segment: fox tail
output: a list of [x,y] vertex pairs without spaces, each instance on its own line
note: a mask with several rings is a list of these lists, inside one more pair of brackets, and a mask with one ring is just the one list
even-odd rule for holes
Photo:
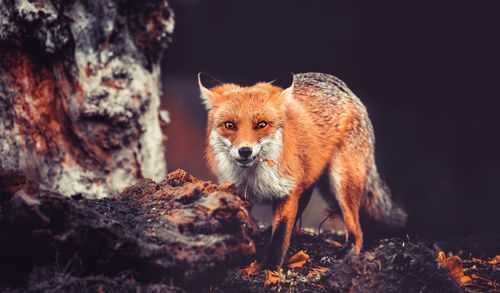
[[369,171],[367,179],[367,193],[363,200],[362,206],[369,216],[378,222],[382,222],[391,227],[396,228],[402,227],[405,225],[407,218],[407,214],[402,206],[392,200],[391,193],[385,182],[381,179],[377,169],[375,165],[373,165]]

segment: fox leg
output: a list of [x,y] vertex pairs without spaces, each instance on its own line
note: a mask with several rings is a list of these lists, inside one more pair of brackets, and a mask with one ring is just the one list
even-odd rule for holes
[[341,211],[346,228],[346,245],[354,241],[355,252],[359,253],[363,244],[363,233],[361,229],[359,218],[359,212],[362,200],[365,192],[366,178],[366,166],[363,159],[358,157],[356,154],[340,152],[336,154],[329,170],[331,188],[332,188]]
[[298,208],[300,191],[289,195],[285,198],[281,200],[273,202],[272,208],[273,210],[272,232],[271,243],[267,260],[265,266],[265,268],[272,270],[276,270],[281,267],[286,253],[289,246],[292,232],[296,219]]
[[299,220],[300,219],[302,214],[307,206],[311,198],[314,187],[310,187],[304,191],[300,197],[300,199],[298,205],[298,209],[296,217],[295,224],[296,225]]

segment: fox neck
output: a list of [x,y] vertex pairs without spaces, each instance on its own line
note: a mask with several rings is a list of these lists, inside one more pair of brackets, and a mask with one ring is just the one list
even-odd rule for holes
[[[281,128],[274,133],[258,142],[262,148],[255,163],[251,166],[247,168],[240,167],[229,154],[231,143],[225,138],[219,135],[216,130],[211,130],[209,138],[209,142],[213,152],[216,165],[218,179],[220,183],[229,181],[233,181],[237,184],[240,194],[247,197],[253,201],[264,202],[285,197],[289,194],[294,187],[295,183],[291,179],[282,177],[280,166],[280,159],[282,154],[283,136],[283,129]],[[274,166],[261,161],[262,160],[270,160],[276,163]]]

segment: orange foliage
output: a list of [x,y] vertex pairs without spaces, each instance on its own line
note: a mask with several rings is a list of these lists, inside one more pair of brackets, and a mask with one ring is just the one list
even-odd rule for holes
[[307,254],[302,250],[301,250],[289,258],[288,263],[287,263],[289,268],[299,268],[303,267],[306,262],[310,259],[310,256]]
[[276,163],[274,160],[266,159],[264,159],[263,162],[267,163],[268,166],[272,168],[273,167],[277,164]]
[[318,266],[319,267],[312,268],[308,273],[306,277],[306,278],[310,279],[311,278],[318,279],[320,278],[322,273],[325,273],[329,271],[329,269],[324,267]]
[[279,272],[267,270],[265,272],[266,276],[264,284],[264,287],[266,287],[270,285],[274,285],[279,283],[281,279],[281,270],[282,272],[281,268]]
[[255,261],[254,260],[251,264],[246,267],[240,270],[243,273],[248,276],[254,275],[254,274],[258,273],[261,269],[261,264],[260,264]]
[[461,285],[467,284],[468,283],[472,281],[471,277],[467,276],[464,275],[464,270],[462,266],[461,260],[458,256],[446,257],[445,253],[441,250],[438,255],[438,262],[441,267],[449,271],[450,275]]

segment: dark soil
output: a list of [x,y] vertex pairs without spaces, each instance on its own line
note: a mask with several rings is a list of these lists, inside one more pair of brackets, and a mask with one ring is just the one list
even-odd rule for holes
[[[307,229],[294,233],[288,257],[302,250],[311,257],[303,267],[289,269],[285,266],[280,277],[282,282],[264,287],[265,272],[261,271],[249,277],[240,270],[254,260],[261,261],[265,258],[271,230],[257,227],[247,210],[248,204],[235,195],[234,185],[219,186],[198,180],[183,171],[175,171],[159,184],[148,179],[128,188],[116,197],[99,200],[89,200],[81,198],[66,198],[44,189],[18,173],[9,173],[0,175],[0,291],[11,292],[253,292],[271,291],[292,292],[463,292],[498,292],[500,265],[490,259],[498,254],[497,235],[486,238],[477,237],[474,246],[468,241],[444,241],[429,243],[406,237],[367,241],[361,254],[357,255],[350,250],[342,250],[338,245],[342,237],[329,233],[318,235]],[[461,287],[448,271],[440,267],[436,259],[440,250],[450,251],[460,256],[465,275],[472,277],[473,281]],[[474,258],[467,249],[473,248],[476,256],[483,258]],[[311,273],[319,269],[320,273]]]
[[[447,272],[439,268],[436,262],[437,252],[430,248],[427,244],[409,239],[397,238],[386,239],[373,242],[358,256],[351,249],[345,253],[330,242],[336,237],[330,234],[316,235],[304,232],[295,235],[290,249],[289,256],[302,249],[312,257],[302,268],[294,269],[284,269],[285,281],[277,285],[265,289],[287,292],[427,292],[460,292],[461,290],[457,283],[449,276]],[[262,290],[265,277],[263,272],[251,277],[246,276],[238,270],[232,270],[218,289],[223,292],[233,292],[237,289],[241,292],[253,292]],[[308,275],[312,269],[317,267],[328,268],[327,272],[318,277]],[[257,251],[266,254],[264,248],[269,236],[269,231],[266,231]]]
[[99,200],[89,200],[81,198],[66,198],[43,188],[18,173],[5,173],[0,176],[0,287],[34,291],[54,289],[72,291],[72,288],[95,288],[101,286],[110,290],[122,291],[128,288],[135,292],[136,286],[148,290],[172,284],[188,288],[208,287],[221,281],[229,269],[245,264],[256,253],[253,239],[257,238],[258,229],[250,215],[244,201],[234,194],[235,185],[216,185],[198,180],[183,171],[179,170],[169,174],[166,179],[158,183],[146,179],[126,189],[116,197]]

